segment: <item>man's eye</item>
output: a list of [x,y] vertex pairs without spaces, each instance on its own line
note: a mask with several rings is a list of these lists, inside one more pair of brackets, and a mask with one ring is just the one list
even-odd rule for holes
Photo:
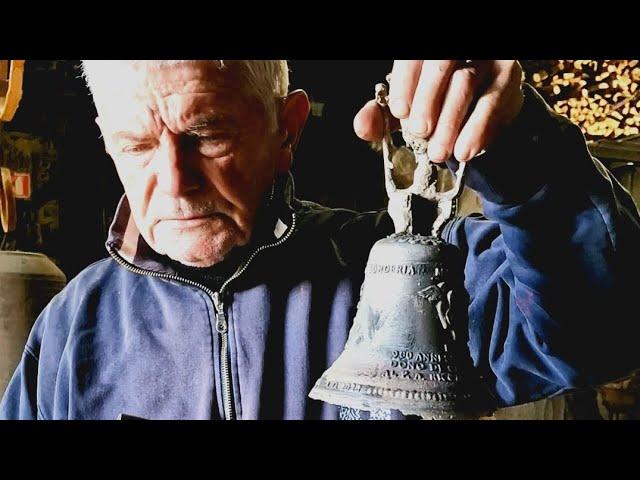
[[219,143],[229,141],[231,135],[223,134],[201,135],[196,136],[197,141],[201,143],[209,144],[214,143]]
[[131,154],[139,154],[144,153],[152,149],[154,147],[150,144],[136,144],[134,145],[128,145],[122,148],[122,152],[124,153]]
[[206,156],[219,156],[228,153],[233,143],[230,135],[204,135],[196,137],[197,147],[202,154]]
[[198,136],[197,139],[200,143],[215,143],[224,140],[224,137],[216,136]]

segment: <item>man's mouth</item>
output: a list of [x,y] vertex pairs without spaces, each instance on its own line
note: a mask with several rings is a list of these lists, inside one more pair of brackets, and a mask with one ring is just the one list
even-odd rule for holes
[[198,215],[183,217],[177,217],[164,219],[159,222],[166,224],[169,228],[182,229],[189,228],[193,228],[201,225],[211,221],[215,217],[220,215],[216,213],[204,215]]

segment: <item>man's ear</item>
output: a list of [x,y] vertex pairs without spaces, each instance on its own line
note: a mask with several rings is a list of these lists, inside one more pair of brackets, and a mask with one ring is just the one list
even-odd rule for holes
[[310,103],[307,94],[302,90],[295,90],[287,96],[280,110],[279,123],[279,130],[282,142],[280,147],[278,159],[276,167],[278,172],[284,173],[290,170],[293,160],[293,154],[298,144],[302,131],[307,120],[310,110]]
[[285,100],[284,104],[281,109],[280,122],[281,129],[285,130],[287,134],[283,144],[289,146],[293,153],[297,146],[310,112],[310,104],[309,99],[305,91],[299,89],[290,93]]

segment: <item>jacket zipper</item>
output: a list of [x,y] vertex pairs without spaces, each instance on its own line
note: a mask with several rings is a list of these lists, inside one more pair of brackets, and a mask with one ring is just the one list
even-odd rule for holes
[[243,274],[256,256],[262,251],[282,245],[294,233],[296,226],[296,215],[292,211],[292,223],[285,235],[275,242],[258,247],[233,275],[225,281],[216,293],[204,285],[179,276],[142,269],[134,266],[121,257],[113,248],[109,247],[109,253],[118,264],[130,271],[137,274],[181,282],[201,289],[210,297],[214,305],[216,314],[216,330],[220,336],[221,346],[221,361],[222,393],[224,414],[227,421],[235,418],[233,406],[232,387],[228,346],[228,326],[223,298],[229,284]]

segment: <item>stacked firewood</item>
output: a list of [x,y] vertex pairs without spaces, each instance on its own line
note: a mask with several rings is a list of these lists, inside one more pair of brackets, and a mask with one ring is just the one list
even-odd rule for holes
[[525,78],[541,93],[556,112],[564,115],[580,126],[586,137],[591,140],[637,135],[640,131],[640,60],[557,60],[533,61],[523,60],[522,64],[525,71]]

